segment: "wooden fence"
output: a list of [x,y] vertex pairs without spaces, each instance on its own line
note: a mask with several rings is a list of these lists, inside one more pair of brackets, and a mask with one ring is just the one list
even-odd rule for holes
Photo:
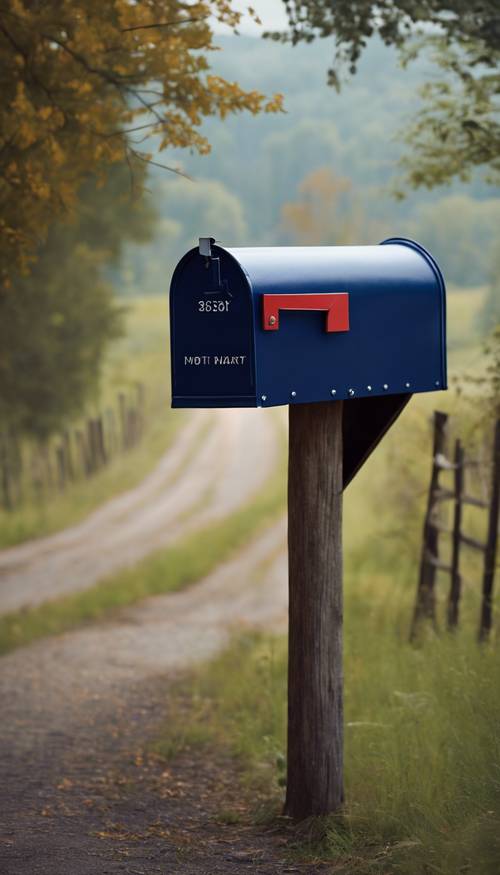
[[[447,603],[447,627],[452,632],[458,625],[462,588],[466,581],[461,570],[462,547],[466,547],[482,555],[482,595],[478,635],[480,642],[488,638],[492,625],[493,597],[498,535],[500,492],[500,420],[495,423],[491,465],[476,459],[468,458],[460,438],[455,441],[453,459],[447,459],[447,440],[448,414],[436,411],[434,417],[433,461],[424,525],[422,550],[417,594],[411,629],[411,639],[415,638],[420,622],[427,618],[437,629],[436,596],[436,578],[438,570],[449,576],[449,587]],[[474,507],[487,514],[485,541],[479,540],[464,531],[464,506]],[[487,473],[488,486],[488,498],[470,494],[470,471]],[[441,540],[442,536],[451,538],[451,557],[448,563],[440,557]],[[442,522],[441,506],[447,502],[452,502],[453,511],[451,525]],[[443,475],[452,476],[452,483],[447,485],[440,482]]]
[[119,392],[115,407],[109,407],[75,426],[67,429],[47,442],[34,445],[23,442],[12,428],[0,429],[0,505],[7,511],[14,510],[30,497],[41,500],[48,496],[64,491],[69,483],[92,476],[108,464],[119,453],[127,451],[138,444],[143,436],[145,425],[145,388],[139,383],[132,393]]

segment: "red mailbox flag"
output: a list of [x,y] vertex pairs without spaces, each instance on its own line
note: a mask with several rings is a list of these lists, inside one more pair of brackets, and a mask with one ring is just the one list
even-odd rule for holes
[[327,311],[326,332],[340,332],[349,331],[349,294],[343,291],[342,293],[270,294],[263,294],[263,329],[267,331],[277,331],[279,327],[279,310],[309,311]]

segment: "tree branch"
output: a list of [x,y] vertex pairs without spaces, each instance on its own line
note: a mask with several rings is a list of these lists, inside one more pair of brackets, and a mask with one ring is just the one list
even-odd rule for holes
[[208,14],[204,16],[182,19],[175,21],[157,23],[153,24],[133,26],[121,29],[122,33],[148,29],[173,27],[180,25],[191,23],[197,23],[206,20],[209,16]]
[[193,177],[182,171],[177,168],[174,168],[170,166],[159,163],[146,157],[136,150],[129,146],[127,147],[129,152],[136,158],[150,165],[166,170],[182,177],[190,181],[194,181]]

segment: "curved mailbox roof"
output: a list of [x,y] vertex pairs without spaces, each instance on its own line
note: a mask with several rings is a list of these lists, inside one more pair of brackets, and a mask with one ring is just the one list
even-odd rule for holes
[[417,242],[403,238],[390,238],[377,245],[282,247],[230,247],[223,250],[231,254],[246,273],[255,294],[277,291],[300,291],[306,278],[310,291],[331,290],[332,282],[339,286],[365,285],[370,294],[379,294],[389,285],[400,287],[402,281],[411,285],[412,291],[416,293],[431,284],[439,286],[444,296],[444,280],[435,259]]

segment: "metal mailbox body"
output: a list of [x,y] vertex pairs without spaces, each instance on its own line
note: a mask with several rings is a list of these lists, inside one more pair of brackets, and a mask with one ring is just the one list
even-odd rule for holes
[[403,396],[446,388],[445,287],[441,271],[432,256],[418,243],[397,237],[372,246],[224,248],[204,237],[204,247],[191,250],[180,261],[173,275],[170,296],[173,407],[238,407],[269,406],[339,399],[355,399],[393,395]]

